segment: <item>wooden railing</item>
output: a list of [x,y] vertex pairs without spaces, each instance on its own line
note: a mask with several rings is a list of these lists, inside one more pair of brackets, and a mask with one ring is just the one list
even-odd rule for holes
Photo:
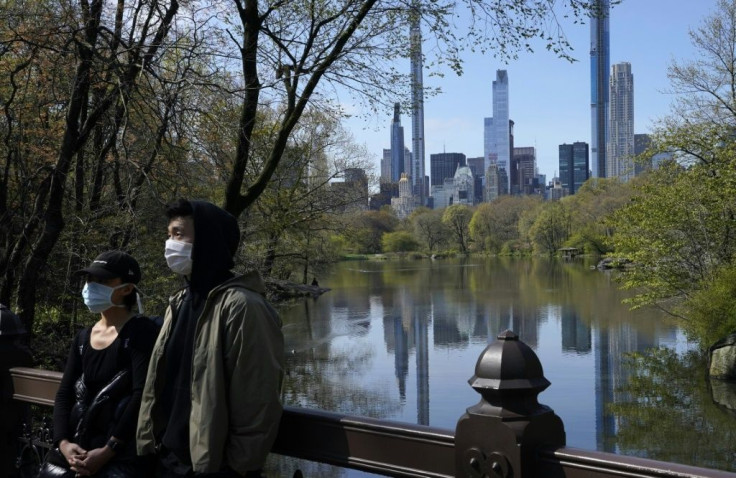
[[[286,406],[274,450],[276,454],[370,472],[381,475],[403,477],[477,477],[520,478],[543,477],[557,478],[682,477],[736,477],[735,473],[566,447],[563,422],[551,409],[537,402],[537,395],[548,386],[536,354],[508,330],[485,349],[478,361],[470,384],[481,396],[480,402],[461,415],[455,431]],[[29,403],[51,406],[62,374],[28,368],[13,368],[14,399]]]

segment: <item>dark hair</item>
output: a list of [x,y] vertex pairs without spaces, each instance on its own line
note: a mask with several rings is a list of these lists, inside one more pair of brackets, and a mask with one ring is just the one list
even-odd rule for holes
[[123,297],[123,304],[129,312],[133,307],[137,305],[137,296],[138,292],[136,286],[135,288],[135,284],[132,292],[128,294]]
[[166,205],[166,215],[169,221],[177,217],[193,216],[193,208],[191,204],[188,200],[182,198]]

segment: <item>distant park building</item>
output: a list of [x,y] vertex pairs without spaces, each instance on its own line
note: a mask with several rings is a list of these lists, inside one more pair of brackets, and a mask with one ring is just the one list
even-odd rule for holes
[[559,177],[562,187],[566,189],[571,195],[576,193],[589,176],[589,145],[584,142],[576,142],[572,144],[565,144],[559,145]]
[[617,177],[625,182],[635,176],[634,157],[634,86],[630,63],[624,62],[612,66],[610,81],[609,110],[609,136],[607,153],[607,177]]

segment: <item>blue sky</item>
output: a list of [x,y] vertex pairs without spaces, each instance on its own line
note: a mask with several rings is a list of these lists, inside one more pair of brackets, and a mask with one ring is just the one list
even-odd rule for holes
[[[510,117],[514,122],[515,146],[536,146],[538,171],[551,179],[558,169],[558,144],[580,141],[590,143],[589,26],[583,25],[563,25],[577,62],[571,64],[546,51],[543,45],[538,45],[534,54],[521,54],[518,60],[505,64],[490,56],[465,54],[464,74],[459,78],[451,72],[441,79],[425,78],[425,84],[442,87],[443,93],[427,100],[425,104],[425,168],[429,176],[429,154],[444,152],[460,152],[469,157],[483,156],[483,118],[492,115],[491,85],[497,69],[506,69],[509,75]],[[675,60],[681,61],[693,58],[695,52],[690,43],[689,31],[699,26],[705,17],[715,12],[717,0],[625,0],[612,9],[610,23],[611,63],[631,62],[634,85],[635,133],[651,133],[654,121],[670,112],[673,96],[668,93],[667,67]],[[358,143],[365,144],[370,155],[374,160],[376,174],[380,173],[379,163],[383,148],[389,148],[392,113],[388,111],[384,117],[350,120],[345,124]],[[403,114],[402,119],[407,147],[411,144],[411,119]]]

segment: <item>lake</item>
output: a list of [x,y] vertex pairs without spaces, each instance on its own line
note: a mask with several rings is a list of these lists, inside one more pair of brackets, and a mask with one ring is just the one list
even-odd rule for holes
[[[477,403],[480,397],[467,383],[484,348],[501,332],[510,329],[537,353],[551,386],[539,395],[539,402],[551,407],[564,422],[568,446],[634,455],[730,470],[736,469],[736,417],[730,407],[717,404],[706,381],[701,356],[687,352],[695,349],[675,322],[658,309],[631,310],[622,302],[629,294],[618,289],[614,272],[596,270],[584,262],[550,259],[466,258],[439,260],[350,261],[338,263],[318,277],[321,286],[332,289],[317,299],[309,299],[280,306],[286,343],[288,374],[283,395],[286,404],[451,429],[467,408]],[[366,476],[370,474],[301,462],[305,476]],[[646,351],[663,346],[664,353],[650,355]],[[629,359],[631,351],[643,353]]]

